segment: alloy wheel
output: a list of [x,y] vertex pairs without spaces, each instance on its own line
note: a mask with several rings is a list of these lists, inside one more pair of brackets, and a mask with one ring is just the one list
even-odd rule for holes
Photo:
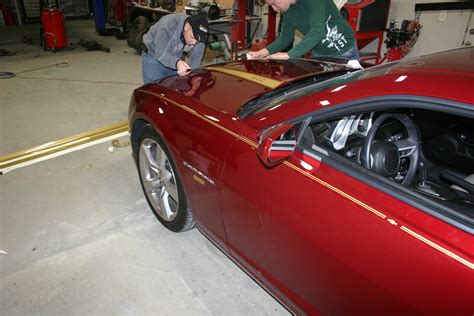
[[141,181],[146,195],[153,206],[157,214],[165,221],[173,221],[178,213],[179,201],[179,196],[176,178],[169,158],[158,142],[150,138],[145,138],[140,145],[139,154],[139,164]]

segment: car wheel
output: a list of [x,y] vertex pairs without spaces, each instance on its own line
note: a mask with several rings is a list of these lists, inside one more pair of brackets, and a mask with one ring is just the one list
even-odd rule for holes
[[139,54],[140,52],[141,54],[141,47],[142,40],[140,36],[144,36],[142,35],[148,30],[150,23],[148,19],[146,17],[142,16],[138,16],[132,21],[127,29],[127,42],[129,46],[135,48]]
[[158,220],[168,229],[175,232],[185,231],[193,228],[195,224],[191,211],[188,206],[187,202],[180,178],[169,151],[159,135],[150,127],[145,127],[140,134],[136,148],[135,153],[141,185],[150,206]]

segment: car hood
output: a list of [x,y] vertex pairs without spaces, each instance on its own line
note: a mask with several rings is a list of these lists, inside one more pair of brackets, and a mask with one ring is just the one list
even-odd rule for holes
[[301,59],[283,61],[262,59],[263,60],[246,60],[210,65],[194,71],[184,77],[173,76],[165,78],[156,83],[149,84],[141,88],[163,95],[168,98],[192,108],[196,105],[209,107],[219,112],[235,116],[243,105],[250,100],[262,94],[301,79],[333,72],[339,72],[348,70],[347,66],[330,62],[325,62]]

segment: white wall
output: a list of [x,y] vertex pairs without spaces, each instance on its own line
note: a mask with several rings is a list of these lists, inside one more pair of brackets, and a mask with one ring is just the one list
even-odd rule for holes
[[[409,56],[414,56],[460,47],[464,38],[468,39],[473,36],[466,36],[466,30],[470,20],[470,28],[474,27],[474,19],[472,10],[453,10],[451,11],[428,11],[422,12],[419,19],[423,27],[418,40]],[[398,27],[404,19],[410,20],[415,18],[415,4],[424,3],[449,2],[459,2],[455,0],[392,0],[388,20],[393,19],[399,20]],[[377,42],[375,41],[361,51],[375,51]],[[384,44],[382,52],[385,53],[386,49]]]
[[[410,56],[415,56],[438,51],[460,47],[466,31],[472,12],[468,10],[454,10],[445,12],[437,11],[430,11],[422,12],[420,16],[420,23],[424,26],[421,30],[420,36]],[[400,25],[401,21],[405,19],[413,19],[415,14],[415,4],[420,3],[451,2],[459,2],[455,0],[392,0],[389,15],[389,19],[398,19]],[[473,16],[471,20],[474,20]]]

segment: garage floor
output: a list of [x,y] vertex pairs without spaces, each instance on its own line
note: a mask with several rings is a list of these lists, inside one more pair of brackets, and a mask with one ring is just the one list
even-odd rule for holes
[[[288,314],[286,310],[196,230],[179,234],[169,232],[163,228],[151,213],[142,194],[126,136],[118,139],[114,148],[110,140],[61,156],[12,170],[0,176],[0,267],[0,313],[4,315],[117,314],[221,315]],[[16,52],[16,56],[0,57],[0,71],[20,72],[50,66],[46,68],[22,73],[12,79],[0,79],[0,157],[15,152],[126,120],[129,99],[133,89],[141,84],[141,58],[124,42],[111,37],[100,37],[95,34],[93,21],[67,21],[69,41],[76,44],[80,39],[99,41],[111,49],[110,54],[99,51],[88,52],[82,47],[57,53],[45,52],[38,45],[38,25],[4,28],[0,31],[0,48]],[[23,35],[33,35],[33,45],[22,45]]]

